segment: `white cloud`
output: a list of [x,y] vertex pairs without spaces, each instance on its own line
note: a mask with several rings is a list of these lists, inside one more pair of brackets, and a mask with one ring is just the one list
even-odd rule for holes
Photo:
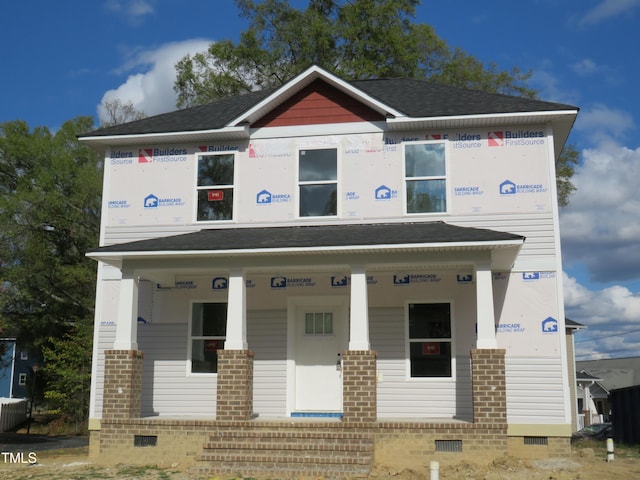
[[632,115],[627,112],[620,110],[611,108],[601,104],[596,104],[592,107],[581,111],[576,122],[575,129],[579,131],[588,133],[595,142],[606,142],[612,138],[623,138],[628,131],[636,127]]
[[572,70],[581,76],[588,75],[595,73],[599,70],[598,67],[594,61],[588,58],[582,60],[571,65]]
[[108,91],[103,96],[101,102],[97,109],[100,121],[106,120],[104,108],[104,102],[118,99],[125,104],[131,101],[136,110],[145,112],[149,116],[176,110],[176,95],[173,89],[176,74],[175,65],[181,58],[188,54],[193,54],[206,50],[212,40],[200,39],[193,39],[180,42],[166,44],[156,49],[140,51],[127,61],[124,66],[118,69],[119,73],[133,72],[139,69],[143,72],[131,73],[125,82],[118,87]]
[[561,237],[565,264],[569,267],[579,262],[585,264],[591,280],[605,283],[627,281],[637,278],[640,274],[640,224],[637,220],[640,216],[640,191],[637,186],[640,175],[640,147],[635,150],[609,142],[601,143],[597,148],[584,150],[582,154],[583,162],[576,170],[573,182],[578,189],[571,198],[571,203],[560,211]]
[[123,15],[131,24],[138,24],[142,22],[146,16],[154,14],[155,10],[152,0],[106,0],[105,7],[109,11]]
[[582,285],[575,279],[564,273],[563,278],[564,297],[566,316],[589,327],[576,335],[576,356],[584,358],[585,354],[594,358],[614,356],[627,356],[635,354],[633,349],[640,349],[640,293],[634,293],[625,287],[617,285],[600,290],[591,290]]
[[640,6],[640,0],[603,0],[597,5],[582,16],[579,22],[580,25],[585,26],[596,24],[611,18],[627,13]]

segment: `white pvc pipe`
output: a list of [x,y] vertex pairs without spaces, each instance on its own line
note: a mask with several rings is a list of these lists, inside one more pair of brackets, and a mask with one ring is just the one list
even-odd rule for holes
[[608,438],[606,442],[607,448],[607,462],[612,462],[614,459],[614,443],[612,438]]
[[431,461],[430,464],[430,480],[439,480],[439,462],[435,461]]

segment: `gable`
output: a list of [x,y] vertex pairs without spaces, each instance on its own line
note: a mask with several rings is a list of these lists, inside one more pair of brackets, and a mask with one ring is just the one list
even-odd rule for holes
[[309,85],[275,108],[252,124],[252,128],[287,126],[309,125],[356,122],[383,121],[383,116],[355,99],[320,80],[315,80]]

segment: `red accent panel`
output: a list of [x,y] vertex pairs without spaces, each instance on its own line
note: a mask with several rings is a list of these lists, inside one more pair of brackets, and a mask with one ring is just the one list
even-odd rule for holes
[[254,123],[251,128],[305,125],[337,123],[376,121],[385,120],[382,115],[320,80],[316,80]]

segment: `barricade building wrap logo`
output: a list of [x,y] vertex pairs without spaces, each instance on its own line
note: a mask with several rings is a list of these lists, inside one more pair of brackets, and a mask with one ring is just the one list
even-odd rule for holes
[[108,208],[111,209],[123,209],[130,208],[131,204],[126,200],[110,200],[108,203]]
[[264,189],[256,194],[256,203],[259,205],[268,205],[274,203],[286,203],[291,202],[291,194],[273,194],[267,190]]
[[398,191],[390,188],[385,185],[381,185],[375,189],[374,194],[376,200],[388,200],[398,198]]
[[393,285],[407,285],[419,283],[436,283],[442,280],[441,276],[437,274],[408,274],[404,275],[393,275]]
[[313,287],[317,284],[312,278],[308,277],[303,277],[299,278],[295,277],[275,276],[277,277],[271,277],[270,281],[270,285],[272,289],[282,289],[298,287]]
[[538,193],[546,193],[548,190],[544,185],[540,184],[516,184],[510,180],[506,180],[499,184],[499,191],[500,195],[510,195]]
[[187,203],[180,197],[160,198],[153,194],[150,194],[144,198],[144,209],[150,209],[164,207],[174,207],[183,206]]
[[228,287],[228,279],[225,277],[214,277],[212,281],[212,289],[215,290],[226,290]]
[[541,326],[543,334],[544,333],[557,333],[558,331],[558,321],[552,317],[547,317],[546,319],[541,322]]
[[187,148],[148,148],[146,149],[139,149],[138,158],[138,163],[162,163],[183,162],[187,161]]
[[494,131],[488,132],[488,141],[487,145],[490,147],[505,147],[520,146],[541,145],[545,145],[545,134],[543,131],[521,130],[511,131],[513,130],[505,130],[503,131]]

